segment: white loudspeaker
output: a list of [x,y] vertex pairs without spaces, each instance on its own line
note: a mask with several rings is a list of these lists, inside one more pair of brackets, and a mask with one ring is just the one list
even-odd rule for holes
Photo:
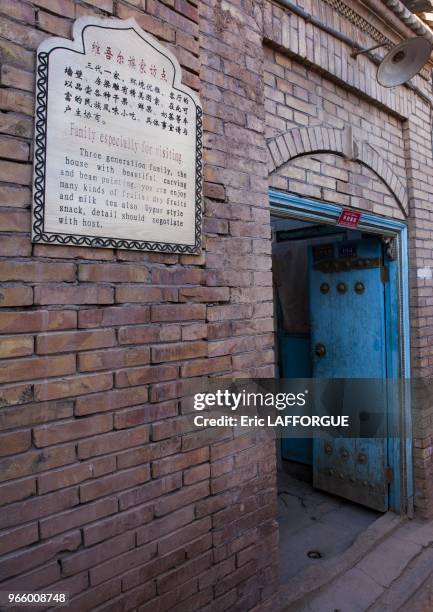
[[424,37],[419,36],[413,38],[407,39],[391,49],[387,54],[379,66],[377,74],[377,79],[380,84],[385,87],[393,87],[407,82],[419,72],[427,62],[432,51],[432,44]]

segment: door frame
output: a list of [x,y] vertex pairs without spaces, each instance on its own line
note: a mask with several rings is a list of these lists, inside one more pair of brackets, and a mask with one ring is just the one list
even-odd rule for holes
[[[399,401],[390,415],[395,426],[394,435],[388,438],[388,462],[393,474],[390,484],[389,495],[389,506],[395,513],[413,515],[413,477],[412,454],[412,421],[409,380],[410,376],[410,334],[409,311],[408,250],[407,226],[400,221],[361,211],[360,221],[356,229],[370,233],[389,237],[395,239],[397,270],[397,286],[385,292],[385,308],[389,308],[391,299],[396,301],[398,310],[398,362],[388,378],[398,380]],[[270,211],[273,216],[287,217],[336,226],[343,207],[338,205],[273,190],[269,190]]]

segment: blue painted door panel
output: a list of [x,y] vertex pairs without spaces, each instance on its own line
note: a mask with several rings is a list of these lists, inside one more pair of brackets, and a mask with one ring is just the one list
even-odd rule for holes
[[288,333],[281,330],[278,332],[279,338],[280,378],[310,378],[312,374],[311,351],[310,334],[300,334]]
[[[280,375],[281,378],[310,378],[312,373],[311,353],[310,334],[298,334],[288,333],[279,328],[278,334]],[[311,465],[313,457],[313,442],[311,438],[297,438],[283,437],[281,441],[281,446],[282,458],[285,460]]]
[[[386,302],[385,316],[387,323],[386,327],[387,341],[387,364],[388,376],[397,379],[399,370],[399,339],[398,330],[399,326],[398,315],[399,311],[398,278],[398,268],[397,261],[391,260],[385,256],[389,273],[389,283],[385,284]],[[403,388],[394,383],[389,384],[388,395],[388,404],[390,408],[388,418],[389,433],[388,438],[388,465],[399,465],[400,461],[400,412],[398,408],[403,400],[402,395]],[[400,511],[402,503],[401,494],[400,469],[394,471],[393,484],[390,488],[389,502],[390,508]],[[408,437],[409,447],[406,452],[411,456],[411,438]],[[408,418],[406,413],[404,418]]]
[[[362,399],[362,393],[367,391],[367,385],[356,383],[356,379],[376,379],[375,386],[368,387],[368,394],[377,393],[383,399],[382,380],[384,386],[387,373],[387,359],[385,325],[385,286],[382,279],[383,260],[381,242],[374,238],[351,242],[341,242],[310,249],[310,293],[311,341],[313,360],[313,377],[325,379],[342,379],[341,395],[337,413],[348,414],[347,397],[358,397],[359,403],[358,412],[352,416],[355,421],[363,414],[370,418],[369,407],[370,398]],[[313,439],[313,482],[314,486],[381,511],[388,510],[388,484],[386,476],[387,461],[387,438],[335,438],[328,436]],[[336,406],[324,401],[323,405],[317,407],[320,412],[334,413]],[[316,347],[322,347],[321,356],[316,353]]]

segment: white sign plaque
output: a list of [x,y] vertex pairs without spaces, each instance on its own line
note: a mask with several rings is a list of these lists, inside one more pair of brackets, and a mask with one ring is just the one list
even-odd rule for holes
[[41,43],[37,55],[36,103],[32,235],[33,242],[55,244],[157,251],[163,252],[197,254],[201,247],[202,191],[202,110],[196,93],[181,83],[181,69],[175,57],[132,20],[86,18],[75,21],[73,41],[53,37]]

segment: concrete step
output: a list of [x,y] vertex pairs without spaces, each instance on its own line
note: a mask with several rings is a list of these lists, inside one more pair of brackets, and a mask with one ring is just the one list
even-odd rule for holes
[[433,548],[429,547],[421,552],[416,558],[411,561],[403,573],[379,598],[369,610],[369,612],[421,612],[421,608],[414,607],[414,604],[409,601],[418,590],[422,587],[426,580],[431,574],[433,570]]
[[[394,529],[390,529],[386,521],[392,521],[385,515],[360,536],[361,541],[369,530],[379,527],[378,533],[382,533],[382,537],[377,537],[371,546],[360,546],[356,541],[354,550],[350,549],[338,557],[330,560],[334,562],[334,568],[343,569],[326,583],[321,580],[314,590],[307,591],[308,584],[304,584],[304,595],[293,600],[284,606],[282,600],[282,610],[292,612],[396,612],[404,607],[433,571],[433,521],[426,522],[417,520],[398,522]],[[409,612],[419,612],[413,609]],[[382,528],[388,526],[387,530]]]
[[323,561],[320,565],[308,568],[298,574],[280,588],[280,598],[281,612],[296,612],[301,609],[304,598],[308,597],[319,589],[327,585],[350,569],[370,551],[399,527],[403,523],[402,518],[389,511],[373,523],[356,538],[352,546],[339,555]]
[[[398,609],[398,612],[431,612],[433,609],[433,573],[431,573],[426,580],[414,594],[407,600],[405,604]],[[430,565],[430,570],[432,570],[432,566]]]

